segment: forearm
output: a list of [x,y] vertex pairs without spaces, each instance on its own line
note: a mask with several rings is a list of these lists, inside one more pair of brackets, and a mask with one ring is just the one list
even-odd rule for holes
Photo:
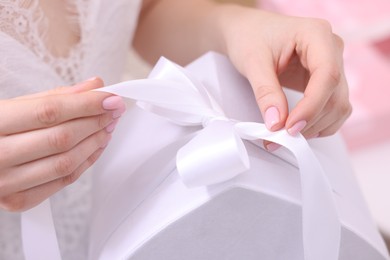
[[208,0],[152,0],[150,1],[145,1],[139,20],[139,22],[133,43],[135,48],[145,60],[153,64],[160,56],[164,56],[177,62],[183,65],[204,53],[211,50],[224,53],[225,49],[222,33],[220,29],[221,19],[220,5]]

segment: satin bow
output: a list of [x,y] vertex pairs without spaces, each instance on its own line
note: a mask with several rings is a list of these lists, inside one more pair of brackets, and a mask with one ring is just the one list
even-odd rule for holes
[[303,136],[292,137],[284,130],[273,132],[268,131],[264,124],[251,122],[241,122],[227,117],[220,106],[203,85],[183,68],[162,57],[153,70],[148,79],[126,82],[106,87],[101,90],[139,101],[138,105],[147,110],[184,126],[200,125],[204,127],[195,137],[177,152],[176,162],[177,170],[184,183],[189,187],[214,184],[228,180],[250,168],[248,155],[242,139],[251,140],[263,139],[277,143],[289,149],[297,159],[301,174],[303,233],[303,243],[305,260],[327,260],[338,259],[340,236],[340,224],[332,195],[332,190],[319,162]]
[[216,184],[228,180],[249,169],[250,167],[249,158],[243,140],[253,140],[262,139],[277,143],[289,149],[295,155],[301,175],[302,200],[303,244],[305,260],[338,260],[340,237],[340,225],[332,195],[332,190],[319,162],[303,136],[292,137],[284,130],[273,132],[268,131],[264,124],[252,122],[243,122],[227,117],[221,107],[203,85],[183,68],[162,57],[153,70],[148,79],[129,81],[102,88],[98,90],[111,93],[135,100],[140,107],[183,126],[201,126],[202,128],[192,139],[177,152],[176,162],[177,170],[183,181],[188,187]]

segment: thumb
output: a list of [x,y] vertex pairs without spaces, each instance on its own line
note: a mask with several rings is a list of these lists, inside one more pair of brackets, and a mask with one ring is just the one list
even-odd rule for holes
[[66,87],[60,87],[47,91],[51,94],[70,94],[79,93],[95,89],[100,88],[104,86],[104,83],[102,79],[98,77],[94,77],[89,79],[82,82],[80,82],[72,86]]
[[73,86],[62,86],[58,87],[45,91],[28,95],[26,95],[14,98],[15,99],[19,100],[24,99],[39,98],[47,96],[55,95],[68,94],[72,94],[79,93],[83,92],[102,87],[104,86],[103,80],[97,77],[93,77],[95,78],[92,78],[76,84]]
[[76,93],[83,92],[95,89],[100,88],[104,86],[104,83],[102,79],[98,77],[94,77],[92,78],[91,78],[82,82],[78,83],[75,85],[70,87],[71,91],[75,91],[71,93]]
[[246,66],[246,70],[244,74],[250,82],[258,105],[267,128],[272,131],[278,130],[284,127],[288,114],[288,106],[286,98],[278,79],[272,59],[257,59]]

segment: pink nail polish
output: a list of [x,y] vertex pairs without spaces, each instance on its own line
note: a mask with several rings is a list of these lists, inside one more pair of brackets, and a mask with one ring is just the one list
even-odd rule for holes
[[305,120],[302,120],[296,123],[290,128],[287,130],[290,135],[295,136],[300,132],[303,130],[307,123]]
[[279,123],[280,119],[280,115],[278,110],[276,107],[272,106],[267,109],[265,113],[265,118],[264,118],[266,126],[269,130],[272,130],[272,127]]
[[106,132],[110,133],[113,132],[118,122],[118,120],[115,120],[111,123],[105,128]]
[[266,145],[266,149],[270,152],[274,152],[275,151],[281,147],[282,146],[276,143],[268,143],[270,144]]
[[102,105],[104,109],[109,110],[114,110],[122,107],[123,105],[124,107],[124,103],[121,97],[119,96],[111,96],[103,100]]
[[113,111],[112,115],[113,119],[119,118],[126,110],[126,108],[127,107],[123,106],[119,108],[114,111]]

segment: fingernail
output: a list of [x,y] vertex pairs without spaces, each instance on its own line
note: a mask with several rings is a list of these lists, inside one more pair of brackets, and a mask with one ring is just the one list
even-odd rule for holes
[[266,145],[266,149],[270,152],[274,152],[275,151],[281,147],[282,146],[276,143],[270,143]]
[[278,109],[276,107],[272,106],[267,109],[265,113],[265,121],[266,127],[270,130],[272,130],[272,127],[279,123],[280,119],[280,117]]
[[111,123],[105,128],[106,132],[110,133],[113,132],[118,122],[118,120],[115,120]]
[[113,119],[119,118],[126,110],[126,106],[125,105],[115,110],[112,114]]
[[103,143],[100,147],[100,148],[104,148],[107,147],[107,146],[110,141],[112,137],[110,133],[108,136],[107,134],[107,136]]
[[119,96],[110,96],[103,100],[102,105],[104,109],[109,110],[113,110],[121,108],[123,105],[124,107],[124,103],[121,97]]
[[290,128],[287,130],[290,135],[295,136],[300,132],[303,130],[307,123],[305,120],[302,120],[296,123]]

